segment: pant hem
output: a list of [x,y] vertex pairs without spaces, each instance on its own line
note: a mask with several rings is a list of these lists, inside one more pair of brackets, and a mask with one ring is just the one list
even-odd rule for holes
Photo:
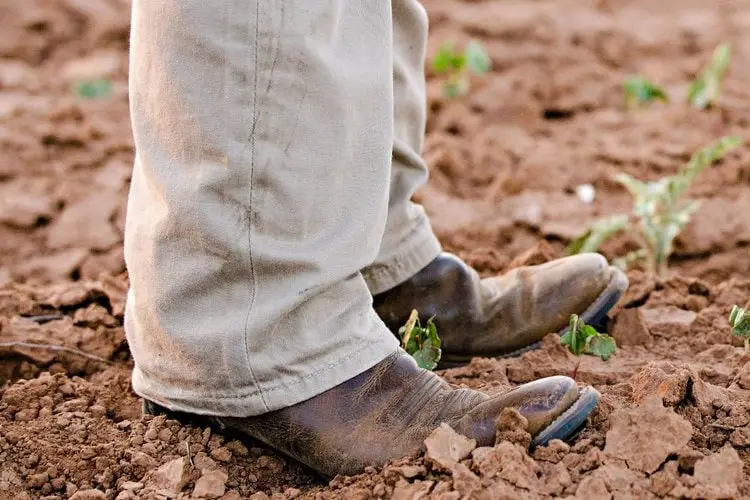
[[389,290],[406,281],[433,261],[442,251],[442,247],[432,230],[425,215],[419,222],[414,230],[391,253],[394,256],[361,270],[372,296]]
[[338,356],[333,360],[322,360],[306,375],[283,380],[271,388],[250,387],[245,389],[239,388],[223,391],[213,390],[210,395],[200,392],[169,387],[157,381],[148,379],[136,366],[133,371],[132,386],[135,393],[139,396],[159,404],[171,410],[199,415],[240,418],[253,416],[295,405],[322,393],[366,371],[400,349],[397,340],[377,316],[373,310],[371,316],[372,321],[366,338],[372,338],[372,342],[360,344],[356,349]]

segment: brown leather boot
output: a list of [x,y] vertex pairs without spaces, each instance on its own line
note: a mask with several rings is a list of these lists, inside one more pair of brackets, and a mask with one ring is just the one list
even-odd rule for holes
[[405,282],[390,290],[374,296],[374,308],[394,334],[404,325],[412,310],[416,309],[423,321],[432,316],[442,342],[441,368],[467,363],[474,357],[500,357],[516,355],[537,347],[542,338],[552,332],[564,333],[572,314],[578,314],[587,323],[596,324],[604,319],[608,311],[616,304],[628,285],[627,276],[618,269],[610,266],[604,257],[598,254],[583,254],[560,259],[540,265],[515,268],[503,276],[481,279],[476,271],[452,254],[443,253],[427,266]]
[[144,401],[144,412],[167,414],[172,418],[213,425],[221,430],[230,429],[257,439],[329,477],[339,474],[352,475],[360,472],[368,465],[381,465],[389,460],[415,454],[422,450],[425,438],[444,421],[464,436],[476,439],[478,446],[493,445],[495,436],[495,420],[505,407],[515,407],[529,420],[528,430],[534,438],[532,446],[546,443],[552,439],[565,439],[579,429],[597,402],[599,395],[593,388],[578,389],[574,381],[568,377],[556,376],[529,383],[501,395],[491,397],[473,390],[452,388],[436,374],[419,368],[409,355],[400,350],[372,368],[348,381],[315,397],[291,407],[250,418],[199,417],[171,412],[151,401]]

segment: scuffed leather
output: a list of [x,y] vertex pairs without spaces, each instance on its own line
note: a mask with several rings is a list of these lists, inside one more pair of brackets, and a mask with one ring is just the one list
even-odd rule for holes
[[493,445],[495,433],[495,421],[504,407],[515,407],[529,420],[529,433],[534,435],[548,425],[578,398],[578,390],[573,380],[566,377],[551,377],[524,385],[504,394],[491,397],[473,390],[452,388],[436,374],[418,368],[411,357],[400,351],[362,374],[303,403],[281,410],[250,418],[216,418],[222,425],[242,432],[258,439],[329,477],[339,474],[349,475],[359,473],[368,465],[381,465],[391,459],[417,454],[423,449],[423,440],[444,421],[457,431],[476,440],[479,446]]
[[541,340],[546,335],[566,327],[571,314],[580,314],[606,289],[612,272],[605,258],[598,254],[584,254],[560,259],[541,265],[516,268],[502,276],[483,279],[460,259],[450,253],[444,253],[407,281],[388,291],[374,296],[374,309],[395,335],[408,318],[411,311],[416,308],[423,321],[433,316],[442,342],[443,357],[446,361],[453,357],[496,356],[512,352]]

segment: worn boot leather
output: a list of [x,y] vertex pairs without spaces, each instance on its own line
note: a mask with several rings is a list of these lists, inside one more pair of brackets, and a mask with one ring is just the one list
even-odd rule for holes
[[[529,420],[528,430],[533,436],[546,428],[563,413],[570,414],[579,394],[575,382],[568,377],[556,376],[529,383],[504,394],[491,397],[473,390],[452,388],[436,374],[419,368],[411,357],[399,350],[374,367],[340,385],[306,401],[284,409],[249,418],[211,418],[213,424],[224,430],[228,428],[253,437],[299,461],[328,477],[360,473],[368,465],[381,465],[391,459],[416,454],[422,450],[425,438],[443,422],[465,436],[475,439],[480,447],[494,444],[496,419],[505,407],[515,407]],[[187,415],[173,413],[149,401],[144,401],[144,410],[150,413],[165,413],[179,419]]]
[[416,308],[422,321],[433,316],[442,344],[442,367],[468,362],[473,357],[495,357],[515,354],[534,345],[549,333],[561,331],[567,326],[571,314],[579,314],[586,323],[601,320],[615,304],[628,285],[627,277],[618,269],[609,266],[605,258],[598,254],[583,254],[560,259],[540,265],[515,268],[503,276],[481,279],[476,271],[454,255],[443,253],[427,266],[405,282],[390,290],[374,296],[374,308],[389,328],[397,335],[398,330],[407,320],[412,310]]

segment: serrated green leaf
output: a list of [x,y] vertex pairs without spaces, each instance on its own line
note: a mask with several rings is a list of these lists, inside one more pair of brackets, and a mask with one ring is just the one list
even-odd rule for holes
[[466,45],[464,53],[466,65],[470,71],[479,74],[486,73],[491,68],[491,59],[484,49],[479,43],[472,41]]
[[600,358],[604,361],[607,361],[616,351],[616,344],[615,339],[605,334],[597,334],[597,335],[589,337],[587,344],[587,351],[592,354]]

